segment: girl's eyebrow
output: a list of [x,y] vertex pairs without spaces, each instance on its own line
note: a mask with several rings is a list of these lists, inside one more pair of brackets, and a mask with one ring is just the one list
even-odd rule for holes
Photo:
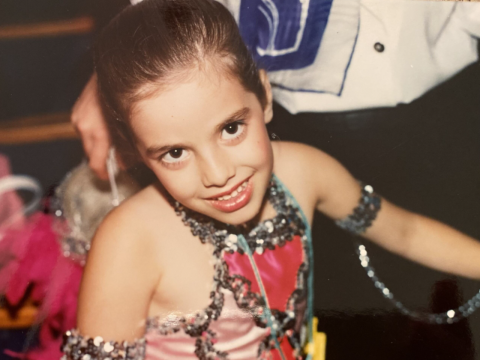
[[223,129],[223,127],[232,122],[238,121],[247,118],[250,113],[250,108],[246,107],[243,108],[235,112],[229,116],[222,122],[216,126],[216,132],[217,132]]
[[175,149],[182,148],[185,147],[179,144],[178,144],[176,145],[154,146],[149,147],[146,151],[146,155],[149,157],[155,157],[158,155],[156,154],[161,154],[169,151]]
[[[250,108],[245,107],[228,116],[226,119],[216,126],[216,132],[221,131],[223,127],[232,122],[244,119],[250,114]],[[180,144],[172,144],[174,145],[156,146],[152,146],[148,147],[146,151],[146,156],[153,157],[160,153],[164,153],[174,149],[185,147]]]

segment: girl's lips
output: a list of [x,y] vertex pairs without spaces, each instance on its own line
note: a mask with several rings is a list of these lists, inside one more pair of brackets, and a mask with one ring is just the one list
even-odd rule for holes
[[[246,182],[246,186],[241,192],[237,192],[236,196],[232,196],[226,200],[223,196],[223,200],[217,199],[208,199],[211,205],[218,210],[229,213],[240,209],[247,205],[251,198],[253,191],[253,185],[250,177]],[[234,194],[236,190],[231,193]]]

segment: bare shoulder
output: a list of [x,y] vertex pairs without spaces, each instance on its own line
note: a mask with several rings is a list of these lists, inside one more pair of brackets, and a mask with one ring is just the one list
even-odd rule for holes
[[335,159],[326,153],[316,148],[303,144],[291,142],[272,142],[274,153],[274,172],[291,190],[296,197],[303,198],[308,207],[316,208],[322,210],[320,203],[325,202],[335,194],[345,192],[347,188],[349,193],[357,193],[357,188],[356,183],[348,171]]
[[275,162],[276,170],[281,172],[285,168],[292,169],[292,167],[296,167],[298,171],[302,172],[314,169],[314,165],[331,166],[335,166],[338,162],[331,156],[319,149],[305,144],[293,142],[281,141],[271,142],[274,150]]
[[314,195],[315,189],[310,185],[313,183],[314,173],[312,164],[320,162],[323,154],[322,152],[312,147],[303,144],[291,142],[276,141],[272,143],[274,158],[274,172],[277,176],[289,190],[296,199],[309,220],[312,221],[314,209],[316,205],[316,200]]
[[165,232],[158,229],[167,228],[171,217],[175,217],[175,213],[165,197],[159,189],[155,185],[150,185],[125,201],[108,215],[101,224],[97,232],[93,241],[92,251],[96,251],[96,248],[109,247],[110,251],[121,252],[128,248],[131,255],[135,255],[135,252],[130,252],[133,250],[150,249],[154,246],[158,246],[159,242],[159,236]]
[[109,214],[100,226],[92,242],[80,290],[78,316],[78,327],[84,335],[94,336],[98,335],[110,340],[132,340],[143,335],[144,329],[144,319],[146,318],[151,297],[162,274],[161,264],[158,260],[164,231],[159,231],[162,225],[166,228],[170,217],[175,215],[167,201],[154,186],[150,186],[130,198]]
[[322,169],[326,171],[333,166],[335,160],[325,153],[318,149],[304,144],[292,142],[285,142],[280,141],[272,143],[274,154],[274,171],[278,177],[288,185],[291,186],[304,188],[306,192],[310,188],[304,185],[314,181],[318,184],[319,178],[318,169]]

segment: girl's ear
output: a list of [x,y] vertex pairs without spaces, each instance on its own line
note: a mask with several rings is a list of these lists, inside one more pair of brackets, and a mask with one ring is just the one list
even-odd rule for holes
[[259,70],[259,75],[265,90],[266,98],[266,102],[264,108],[264,119],[265,123],[269,123],[272,120],[273,116],[272,99],[272,95],[271,86],[266,72],[263,68]]

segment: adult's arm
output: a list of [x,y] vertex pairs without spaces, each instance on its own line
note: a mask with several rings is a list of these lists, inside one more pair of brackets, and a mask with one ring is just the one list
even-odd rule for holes
[[[89,160],[89,164],[93,171],[102,179],[108,179],[106,168],[106,161],[108,154],[108,150],[111,144],[104,118],[98,99],[97,85],[95,75],[92,75],[76,102],[72,110],[71,117],[71,121],[80,135],[85,153]],[[129,4],[129,0],[102,0],[89,2],[89,12],[94,18],[97,31],[99,31],[122,9]]]
[[108,176],[106,168],[106,161],[111,143],[104,116],[101,109],[97,87],[97,80],[94,74],[90,79],[77,100],[72,110],[71,117],[71,121],[80,135],[85,153],[88,158],[90,168],[102,179],[107,180]]

